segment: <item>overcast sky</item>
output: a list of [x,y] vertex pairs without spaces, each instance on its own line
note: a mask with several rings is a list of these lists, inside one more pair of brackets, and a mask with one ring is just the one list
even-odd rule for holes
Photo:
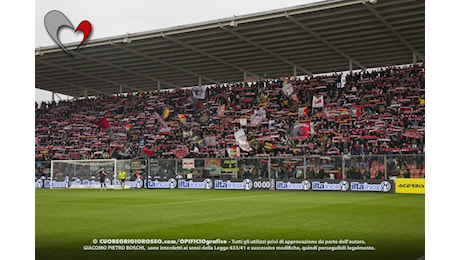
[[[35,48],[50,46],[56,46],[49,36],[44,26],[44,17],[50,10],[58,10],[65,14],[75,27],[83,20],[88,20],[92,25],[92,32],[90,40],[121,35],[128,33],[142,32],[206,21],[243,15],[316,2],[321,0],[234,0],[230,1],[218,0],[169,0],[165,1],[145,0],[118,0],[106,1],[84,0],[75,1],[63,0],[37,0],[35,7]],[[72,30],[62,29],[60,33],[60,40],[64,43],[81,42],[83,34],[74,34]],[[51,93],[35,89],[35,101],[51,100]]]
[[[93,27],[91,39],[122,35],[128,33],[141,32],[206,21],[248,14],[305,4],[313,2],[319,2],[319,0],[234,0],[230,1],[218,0],[169,0],[165,1],[143,0],[118,0],[106,1],[84,0],[75,1],[61,0],[36,0],[35,29],[36,33],[35,40],[35,47],[55,45],[46,32],[43,21],[46,13],[52,10],[58,10],[64,13],[75,27],[83,20],[89,20]],[[61,30],[61,41],[65,43],[81,41],[82,35],[76,35],[70,30]]]

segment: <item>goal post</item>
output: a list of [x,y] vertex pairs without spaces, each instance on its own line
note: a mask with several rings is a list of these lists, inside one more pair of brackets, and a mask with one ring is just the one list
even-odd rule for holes
[[107,174],[106,180],[105,180],[107,187],[112,187],[112,185],[116,179],[117,169],[117,159],[93,159],[89,160],[51,160],[51,167],[50,180],[48,184],[50,189],[57,188],[100,188],[100,181],[98,171],[104,167]]

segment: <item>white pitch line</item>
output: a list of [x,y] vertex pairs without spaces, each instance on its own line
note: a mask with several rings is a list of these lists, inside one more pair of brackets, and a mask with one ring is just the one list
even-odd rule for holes
[[[161,205],[172,205],[181,204],[196,203],[212,201],[229,200],[243,198],[248,198],[261,197],[270,196],[274,194],[264,194],[262,195],[244,196],[232,197],[216,198],[212,199],[198,200],[185,201],[173,202],[157,203],[153,203],[140,205],[137,206],[147,206],[156,205],[154,206]],[[281,194],[276,194],[279,195]]]

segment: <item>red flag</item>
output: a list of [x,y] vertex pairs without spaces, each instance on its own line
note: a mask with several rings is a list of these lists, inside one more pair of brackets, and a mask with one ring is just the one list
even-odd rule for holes
[[95,124],[99,126],[100,127],[102,128],[100,129],[105,129],[110,128],[110,125],[105,117],[100,118],[99,120],[97,120]]
[[182,158],[186,156],[190,155],[189,150],[188,148],[177,148],[172,150],[174,154],[177,158]]
[[155,153],[151,150],[145,147],[143,147],[142,149],[142,153],[143,152],[149,156],[150,157]]
[[301,136],[305,137],[309,137],[310,129],[311,125],[310,122],[308,123],[302,123],[301,130]]

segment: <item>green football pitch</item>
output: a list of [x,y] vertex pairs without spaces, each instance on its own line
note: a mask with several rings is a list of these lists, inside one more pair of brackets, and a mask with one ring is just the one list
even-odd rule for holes
[[237,191],[202,190],[82,190],[36,189],[35,194],[35,259],[217,259],[405,259],[416,259],[425,255],[425,195],[343,192]]

